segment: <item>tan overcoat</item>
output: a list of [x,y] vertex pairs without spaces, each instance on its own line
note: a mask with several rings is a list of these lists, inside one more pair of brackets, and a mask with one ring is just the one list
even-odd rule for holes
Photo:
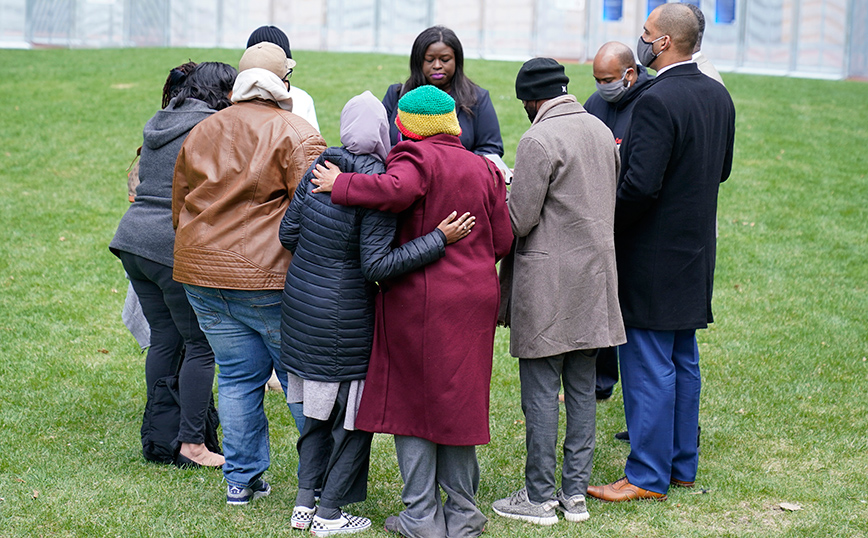
[[547,101],[540,109],[532,125],[519,142],[508,206],[516,241],[510,299],[508,303],[511,355],[521,358],[542,358],[575,350],[609,347],[624,343],[626,339],[619,306],[613,230],[616,187],[620,164],[618,151],[611,132],[600,120],[585,111],[572,95],[567,95]]

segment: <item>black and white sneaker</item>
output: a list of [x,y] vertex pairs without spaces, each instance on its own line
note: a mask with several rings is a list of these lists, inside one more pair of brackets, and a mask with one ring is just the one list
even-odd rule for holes
[[316,509],[315,507],[311,508],[303,506],[295,506],[292,513],[291,520],[291,526],[295,529],[307,530],[311,525]]
[[371,521],[367,518],[352,515],[342,511],[340,518],[330,520],[321,518],[314,514],[311,526],[311,534],[319,537],[340,534],[349,534],[363,531],[367,529],[371,526]]

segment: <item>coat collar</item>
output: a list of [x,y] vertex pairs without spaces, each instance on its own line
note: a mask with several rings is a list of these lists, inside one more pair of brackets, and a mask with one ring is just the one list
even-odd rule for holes
[[568,94],[551,99],[545,102],[538,111],[536,117],[532,123],[532,126],[546,119],[559,116],[586,112],[584,108],[578,102],[575,96]]
[[438,134],[427,137],[422,140],[438,144],[461,147],[462,148],[464,147],[461,143],[459,136],[443,133]]
[[664,78],[676,76],[695,75],[701,74],[696,63],[692,61],[688,61],[677,65],[675,65],[661,73],[658,73],[654,80],[656,81]]

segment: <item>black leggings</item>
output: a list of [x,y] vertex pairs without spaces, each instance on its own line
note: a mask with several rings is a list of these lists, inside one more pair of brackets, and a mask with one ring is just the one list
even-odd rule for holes
[[[178,375],[181,410],[180,425],[177,443],[200,444],[204,442],[205,419],[211,396],[215,369],[214,353],[199,326],[197,318],[189,303],[183,286],[172,279],[172,268],[121,250],[119,256],[142,306],[142,311],[150,326],[151,336],[145,367],[148,401],[152,396],[156,381],[164,377]],[[186,345],[186,350],[182,359],[182,352]]]

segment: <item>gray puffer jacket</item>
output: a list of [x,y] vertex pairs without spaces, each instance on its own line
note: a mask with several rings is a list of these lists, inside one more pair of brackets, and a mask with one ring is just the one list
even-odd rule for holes
[[[339,382],[365,378],[367,370],[374,331],[374,298],[378,289],[375,282],[411,271],[445,256],[446,236],[438,229],[392,250],[398,215],[362,208],[332,204],[329,193],[311,193],[313,172],[308,170],[297,190],[280,226],[280,242],[294,254],[286,277],[282,309],[282,361],[288,370],[303,379],[330,382]],[[382,162],[368,155],[355,155],[343,148],[334,147],[326,150],[313,165],[321,164],[326,160],[337,165],[341,171],[368,174],[384,173],[385,168]]]

